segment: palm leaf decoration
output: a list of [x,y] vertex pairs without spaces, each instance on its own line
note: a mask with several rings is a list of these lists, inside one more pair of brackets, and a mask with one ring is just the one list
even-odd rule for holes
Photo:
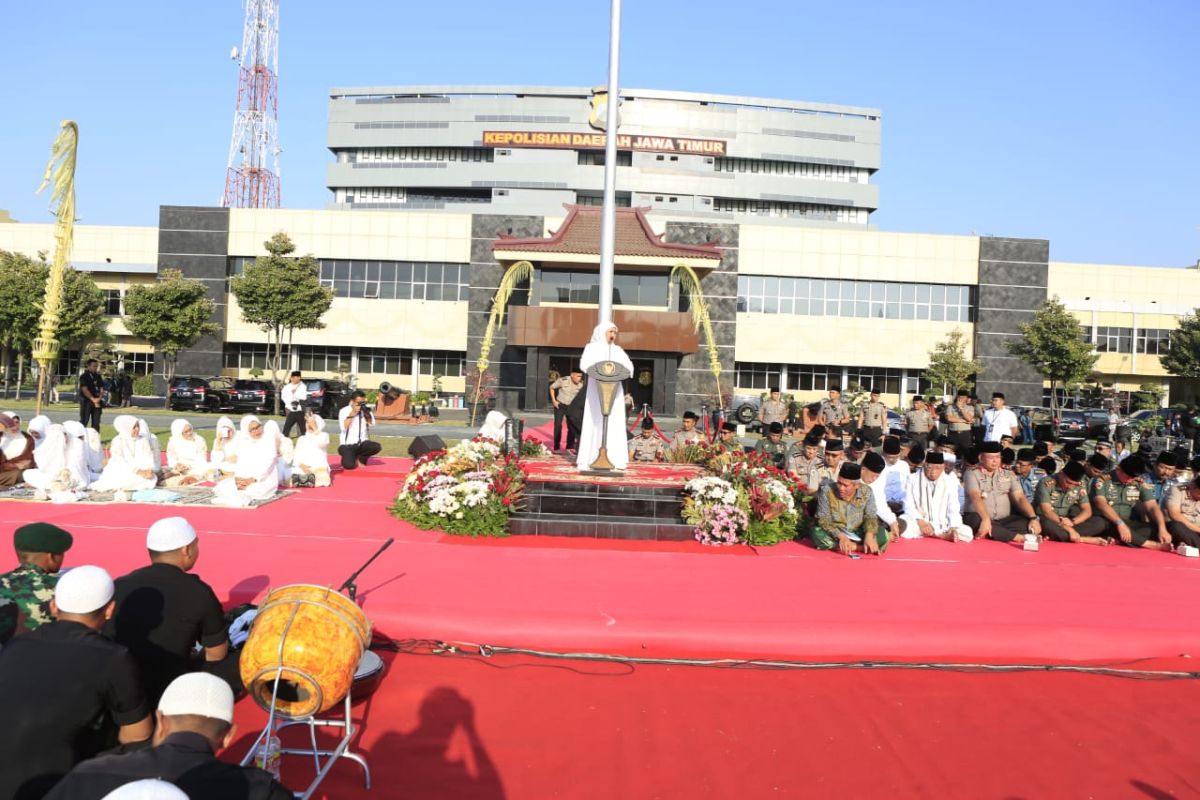
[[512,264],[504,273],[492,301],[492,306],[476,365],[478,374],[471,414],[471,426],[474,426],[482,389],[483,377],[487,370],[496,330],[502,326],[507,307],[513,293],[521,283],[527,280],[532,281],[533,265],[528,261],[520,261]]
[[692,268],[682,263],[672,268],[670,276],[672,284],[678,280],[681,293],[688,298],[691,315],[696,332],[703,329],[710,365],[710,369],[714,377],[718,407],[723,409],[723,397],[721,391],[720,378],[721,368],[718,350],[714,339],[711,322],[706,302],[700,284],[700,278]]

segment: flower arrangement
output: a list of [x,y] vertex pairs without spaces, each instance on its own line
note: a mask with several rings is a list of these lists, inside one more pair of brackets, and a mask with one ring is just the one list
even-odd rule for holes
[[805,499],[804,488],[785,471],[776,468],[767,454],[710,449],[711,455],[705,465],[710,474],[688,481],[684,488],[683,519],[694,527],[696,538],[704,544],[725,545],[741,542],[752,545],[771,545],[793,539],[812,523],[801,507]]
[[532,436],[526,436],[523,440],[520,447],[520,456],[523,458],[537,458],[551,455],[550,450],[543,445],[538,439]]
[[406,520],[423,529],[437,528],[453,534],[476,536],[506,536],[508,514],[518,506],[524,483],[516,454],[503,455],[498,444],[486,438],[477,437],[462,442],[448,449],[430,452],[417,461],[405,480],[390,510],[394,516]]

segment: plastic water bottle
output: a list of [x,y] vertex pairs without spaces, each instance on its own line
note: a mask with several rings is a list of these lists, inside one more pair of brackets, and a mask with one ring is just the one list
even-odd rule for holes
[[278,726],[272,728],[259,744],[256,749],[253,762],[255,766],[271,774],[276,780],[280,780],[281,772],[282,747],[278,732]]

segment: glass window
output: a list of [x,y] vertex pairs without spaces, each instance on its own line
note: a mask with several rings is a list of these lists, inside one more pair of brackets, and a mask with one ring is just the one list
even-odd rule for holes
[[668,275],[648,274],[642,274],[639,281],[639,305],[653,307],[666,307],[668,301],[669,279]]

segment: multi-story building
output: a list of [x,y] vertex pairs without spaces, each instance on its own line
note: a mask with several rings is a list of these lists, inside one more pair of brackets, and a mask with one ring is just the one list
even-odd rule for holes
[[[735,97],[631,90],[623,93],[617,173],[618,206],[614,313],[637,371],[630,393],[660,412],[675,413],[715,400],[717,391],[757,394],[777,384],[800,400],[816,399],[832,387],[875,386],[896,406],[931,388],[922,379],[932,347],[954,330],[964,333],[970,355],[984,363],[978,391],[1004,390],[1014,404],[1042,405],[1044,381],[1006,347],[1045,299],[1056,295],[1076,314],[1099,352],[1097,380],[1115,391],[1131,392],[1147,381],[1169,385],[1171,399],[1192,399],[1195,389],[1166,375],[1160,360],[1180,317],[1200,305],[1200,270],[1072,264],[1051,261],[1049,241],[875,231],[869,221],[879,197],[869,178],[879,166],[880,114],[870,109]],[[379,87],[331,92],[329,127],[331,207],[323,210],[257,210],[162,206],[158,228],[77,228],[74,261],[106,290],[112,333],[143,369],[152,365],[151,347],[128,336],[121,320],[123,290],[169,266],[206,282],[220,329],[180,358],[180,374],[246,374],[267,361],[266,335],[243,321],[227,284],[278,230],[319,261],[321,279],[337,294],[320,330],[296,331],[286,367],[326,376],[346,372],[367,388],[386,380],[405,389],[468,393],[468,373],[478,359],[503,272],[520,263],[531,272],[494,336],[487,370],[496,376],[498,403],[509,409],[545,409],[549,375],[567,370],[591,332],[598,290],[599,204],[603,178],[603,97],[588,90],[526,87]],[[0,248],[35,254],[53,249],[51,225],[0,224]],[[690,321],[691,300],[680,289],[677,266],[698,274],[711,318],[712,346]],[[68,354],[61,371],[77,369]]]

